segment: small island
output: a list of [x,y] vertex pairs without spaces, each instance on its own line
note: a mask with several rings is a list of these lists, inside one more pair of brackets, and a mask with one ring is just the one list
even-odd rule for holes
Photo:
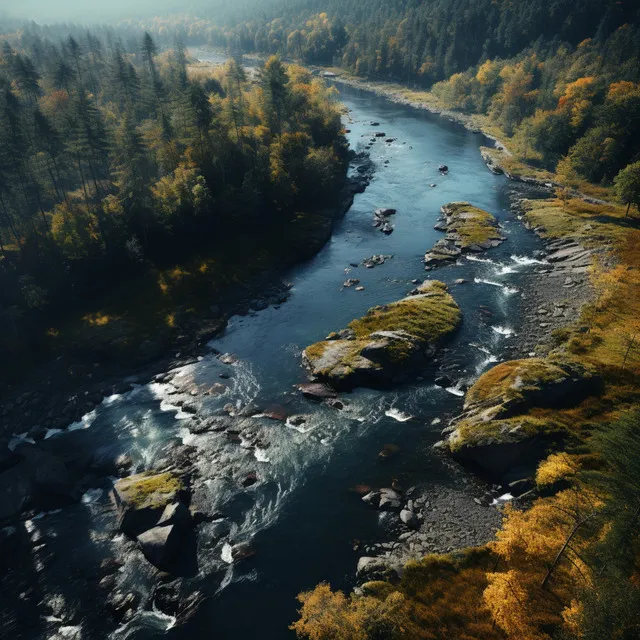
[[443,282],[427,281],[402,300],[370,309],[364,317],[352,321],[347,329],[329,335],[326,340],[311,345],[303,351],[303,361],[313,379],[325,382],[337,389],[351,389],[359,386],[378,387],[400,382],[425,365],[429,357],[433,356],[439,345],[457,329],[461,321],[461,311]]
[[427,269],[447,261],[454,260],[464,253],[471,252],[479,252],[499,245],[505,238],[500,234],[497,221],[492,214],[467,202],[453,202],[441,206],[442,219],[434,227],[435,229],[446,232],[446,236],[437,242],[425,255],[424,261]]

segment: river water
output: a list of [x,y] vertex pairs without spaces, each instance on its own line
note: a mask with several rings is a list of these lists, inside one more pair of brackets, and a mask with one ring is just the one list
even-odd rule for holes
[[[336,588],[351,589],[358,556],[352,541],[384,539],[386,533],[375,511],[369,510],[351,489],[358,484],[387,487],[394,477],[409,485],[463,486],[467,476],[430,449],[439,438],[442,426],[431,423],[459,412],[462,402],[458,388],[444,390],[426,378],[390,391],[359,390],[344,396],[344,412],[305,400],[292,387],[307,378],[300,364],[300,350],[366,312],[369,307],[398,299],[412,289],[411,279],[436,278],[446,281],[464,314],[463,324],[438,364],[463,388],[494,362],[506,358],[509,346],[517,340],[521,279],[534,265],[533,255],[540,242],[509,212],[510,196],[520,188],[487,170],[477,148],[488,141],[456,124],[354,88],[338,85],[341,99],[350,111],[346,119],[351,147],[359,152],[374,132],[383,132],[395,142],[376,141],[370,153],[376,167],[371,185],[336,226],[331,240],[316,257],[286,274],[292,286],[288,302],[231,320],[225,333],[209,345],[217,351],[236,354],[238,363],[226,366],[209,351],[199,361],[174,373],[174,382],[143,384],[105,401],[72,428],[86,429],[99,448],[116,443],[134,458],[134,471],[152,467],[168,442],[178,439],[195,447],[198,452],[197,503],[227,516],[231,532],[220,540],[213,534],[218,523],[199,526],[197,563],[184,583],[209,597],[187,626],[173,626],[173,619],[154,611],[152,605],[116,630],[107,620],[80,620],[76,629],[79,637],[148,638],[168,635],[173,638],[275,639],[292,637],[287,628],[295,617],[297,592],[327,580]],[[92,552],[128,558],[118,578],[121,589],[147,595],[154,578],[148,564],[120,537],[109,534],[114,523],[107,490],[87,494],[79,507],[41,518],[34,526],[50,532],[65,525],[78,547],[79,526]],[[433,229],[443,203],[465,199],[496,214],[508,241],[473,260],[465,258],[426,274],[420,258],[443,235]],[[210,386],[218,381],[228,386],[222,396],[191,396],[200,417],[220,412],[224,405],[267,407],[278,404],[289,414],[304,414],[307,421],[300,426],[256,416],[235,442],[220,434],[192,435],[188,428],[194,416],[178,408],[176,388]],[[395,207],[394,232],[388,237],[372,226],[372,213],[378,207]],[[229,544],[250,540],[257,553],[249,562],[229,564]],[[376,253],[394,256],[383,265],[372,269],[349,267]],[[399,454],[382,464],[377,454],[387,443],[399,446]],[[342,287],[345,278],[360,278],[364,292]],[[255,471],[259,482],[245,490],[238,480]],[[440,163],[449,165],[449,175],[438,174]],[[95,632],[82,635],[83,626]]]

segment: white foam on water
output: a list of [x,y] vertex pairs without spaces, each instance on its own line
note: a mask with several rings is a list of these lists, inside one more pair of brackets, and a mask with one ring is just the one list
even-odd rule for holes
[[498,282],[493,281],[485,279],[478,278],[474,278],[474,282],[477,284],[486,284],[488,285],[498,287],[503,289],[504,285]]
[[193,414],[183,411],[180,406],[176,405],[170,403],[165,400],[162,400],[160,406],[160,410],[164,412],[175,412],[174,418],[177,420],[183,420],[188,419],[193,417]]
[[516,273],[516,269],[512,266],[502,264],[497,268],[496,269],[496,273],[499,275],[504,275]]
[[466,259],[469,261],[483,263],[489,263],[493,264],[495,262],[491,259],[489,258],[481,258],[476,256],[470,255],[466,255]]
[[285,422],[285,426],[302,434],[306,434],[316,429],[317,425],[313,425],[308,421],[302,423],[298,425],[292,423],[288,417]]
[[95,408],[94,409],[84,415],[83,415],[81,419],[73,423],[67,427],[67,431],[73,431],[77,430],[86,429],[90,427],[96,418],[97,412]]
[[503,293],[506,295],[512,295],[520,292],[520,290],[516,287],[504,286],[503,289]]
[[33,516],[31,520],[38,520],[43,518],[49,515],[54,515],[62,512],[62,509],[55,509],[53,510],[40,512]]
[[385,415],[394,419],[399,422],[406,422],[412,419],[414,416],[405,413],[393,407],[391,407],[385,411]]
[[29,444],[35,444],[35,440],[27,437],[27,432],[20,434],[14,434],[10,439],[7,446],[10,451],[14,451],[19,445],[28,443]]
[[232,547],[228,542],[225,542],[222,548],[221,553],[221,559],[228,564],[233,564]]
[[271,462],[270,458],[269,458],[265,449],[263,449],[256,447],[254,450],[254,455],[257,461],[262,462],[268,463]]
[[473,343],[471,343],[468,345],[476,348],[480,351],[488,355],[491,355],[491,351],[486,347]]
[[537,259],[526,256],[512,255],[511,258],[512,261],[519,265],[523,265],[524,266],[537,264],[539,265],[548,264],[548,261],[542,260]]
[[64,433],[64,429],[54,428],[49,428],[51,429],[47,429],[44,439],[46,440],[62,433]]
[[52,615],[46,615],[48,616],[43,616],[43,620],[46,622],[53,623],[58,623],[63,622],[63,618],[59,618]]
[[103,403],[106,407],[107,406],[114,404],[116,401],[122,397],[122,394],[120,394],[116,393],[109,396],[107,396],[103,399]]
[[504,336],[509,337],[515,334],[514,330],[510,328],[498,325],[496,325],[491,327],[492,330],[496,333]]
[[132,638],[140,637],[141,632],[144,637],[149,637],[149,631],[155,635],[164,633],[174,627],[177,621],[175,617],[165,614],[158,610],[154,603],[153,610],[149,611],[139,611],[133,618],[123,625],[117,628],[113,633],[109,635],[109,640],[125,640]]
[[446,387],[445,390],[450,393],[454,395],[460,397],[462,397],[466,394],[463,390],[456,386],[451,386],[453,387]]
[[87,490],[82,496],[80,501],[84,504],[92,504],[100,500],[103,494],[103,490],[98,488],[97,488]]
[[80,625],[74,626],[63,626],[59,627],[56,634],[52,636],[50,636],[51,640],[56,640],[64,638],[66,639],[79,640],[82,638],[82,628]]

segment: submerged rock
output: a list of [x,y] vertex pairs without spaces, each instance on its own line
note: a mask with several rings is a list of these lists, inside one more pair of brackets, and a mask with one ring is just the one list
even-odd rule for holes
[[321,383],[305,383],[297,385],[302,394],[306,397],[313,400],[324,400],[326,399],[337,398],[337,394],[333,389],[326,385]]
[[462,318],[458,307],[442,282],[428,281],[419,287],[415,294],[391,304],[371,309],[364,317],[353,321],[349,327],[355,334],[355,339],[349,340],[336,339],[323,341],[307,347],[303,353],[303,362],[314,379],[329,383],[333,388],[347,389],[359,386],[382,386],[401,381],[426,364],[439,345],[456,330]]

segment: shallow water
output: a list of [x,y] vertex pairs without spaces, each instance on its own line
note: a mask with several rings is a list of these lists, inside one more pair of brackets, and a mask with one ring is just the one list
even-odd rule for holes
[[[219,381],[228,386],[224,395],[188,398],[197,404],[199,416],[215,413],[225,404],[285,407],[288,414],[305,414],[308,420],[301,425],[253,417],[253,436],[234,444],[218,434],[192,435],[187,426],[194,416],[173,403],[179,396],[168,382],[137,386],[131,392],[110,397],[71,429],[85,429],[97,448],[116,446],[132,455],[137,471],[150,467],[170,440],[179,439],[201,450],[199,499],[211,509],[229,514],[233,525],[228,538],[214,542],[210,524],[199,527],[197,564],[187,585],[210,596],[187,627],[173,626],[174,620],[153,610],[153,606],[116,630],[106,621],[91,620],[89,626],[115,638],[196,637],[277,639],[293,636],[286,628],[295,617],[295,594],[324,580],[339,588],[350,589],[358,556],[353,550],[353,540],[374,540],[386,535],[377,513],[368,509],[350,489],[356,485],[387,486],[395,476],[405,485],[463,486],[465,474],[430,451],[443,425],[431,426],[432,420],[459,412],[463,386],[505,355],[505,346],[517,339],[522,274],[535,267],[534,251],[540,244],[509,212],[509,194],[520,188],[487,170],[477,148],[487,140],[443,119],[353,88],[338,85],[342,101],[348,106],[351,148],[361,151],[372,133],[382,131],[396,142],[376,142],[370,152],[377,168],[371,185],[336,226],[332,239],[316,257],[286,275],[293,286],[287,303],[231,320],[225,334],[209,346],[238,355],[239,363],[225,366],[211,353],[176,373],[176,382],[197,385],[201,390]],[[446,390],[425,379],[388,391],[359,390],[345,396],[346,410],[340,411],[306,401],[292,387],[306,378],[300,364],[300,351],[373,307],[402,297],[413,288],[412,278],[439,278],[449,285],[464,314],[463,324],[439,362],[456,383]],[[508,239],[499,248],[426,273],[420,257],[443,235],[433,229],[443,203],[465,199],[496,214]],[[67,520],[64,527],[83,527],[95,554],[122,553],[124,539],[105,535],[111,522],[108,491],[85,493],[77,526]],[[148,564],[133,553],[119,577],[121,587],[147,595],[153,580]],[[378,207],[396,207],[393,235],[386,236],[372,226],[372,213]],[[229,543],[251,540],[257,553],[250,563],[229,564]],[[394,255],[384,265],[369,269],[348,266],[378,253]],[[65,516],[65,512],[42,517],[38,526],[54,530]],[[377,454],[387,443],[399,446],[399,454],[381,464]],[[239,479],[254,471],[260,482],[248,489],[241,488]],[[364,291],[341,287],[346,278],[360,278]],[[440,175],[437,166],[448,164],[449,175]],[[462,285],[452,284],[461,277],[468,281]]]

